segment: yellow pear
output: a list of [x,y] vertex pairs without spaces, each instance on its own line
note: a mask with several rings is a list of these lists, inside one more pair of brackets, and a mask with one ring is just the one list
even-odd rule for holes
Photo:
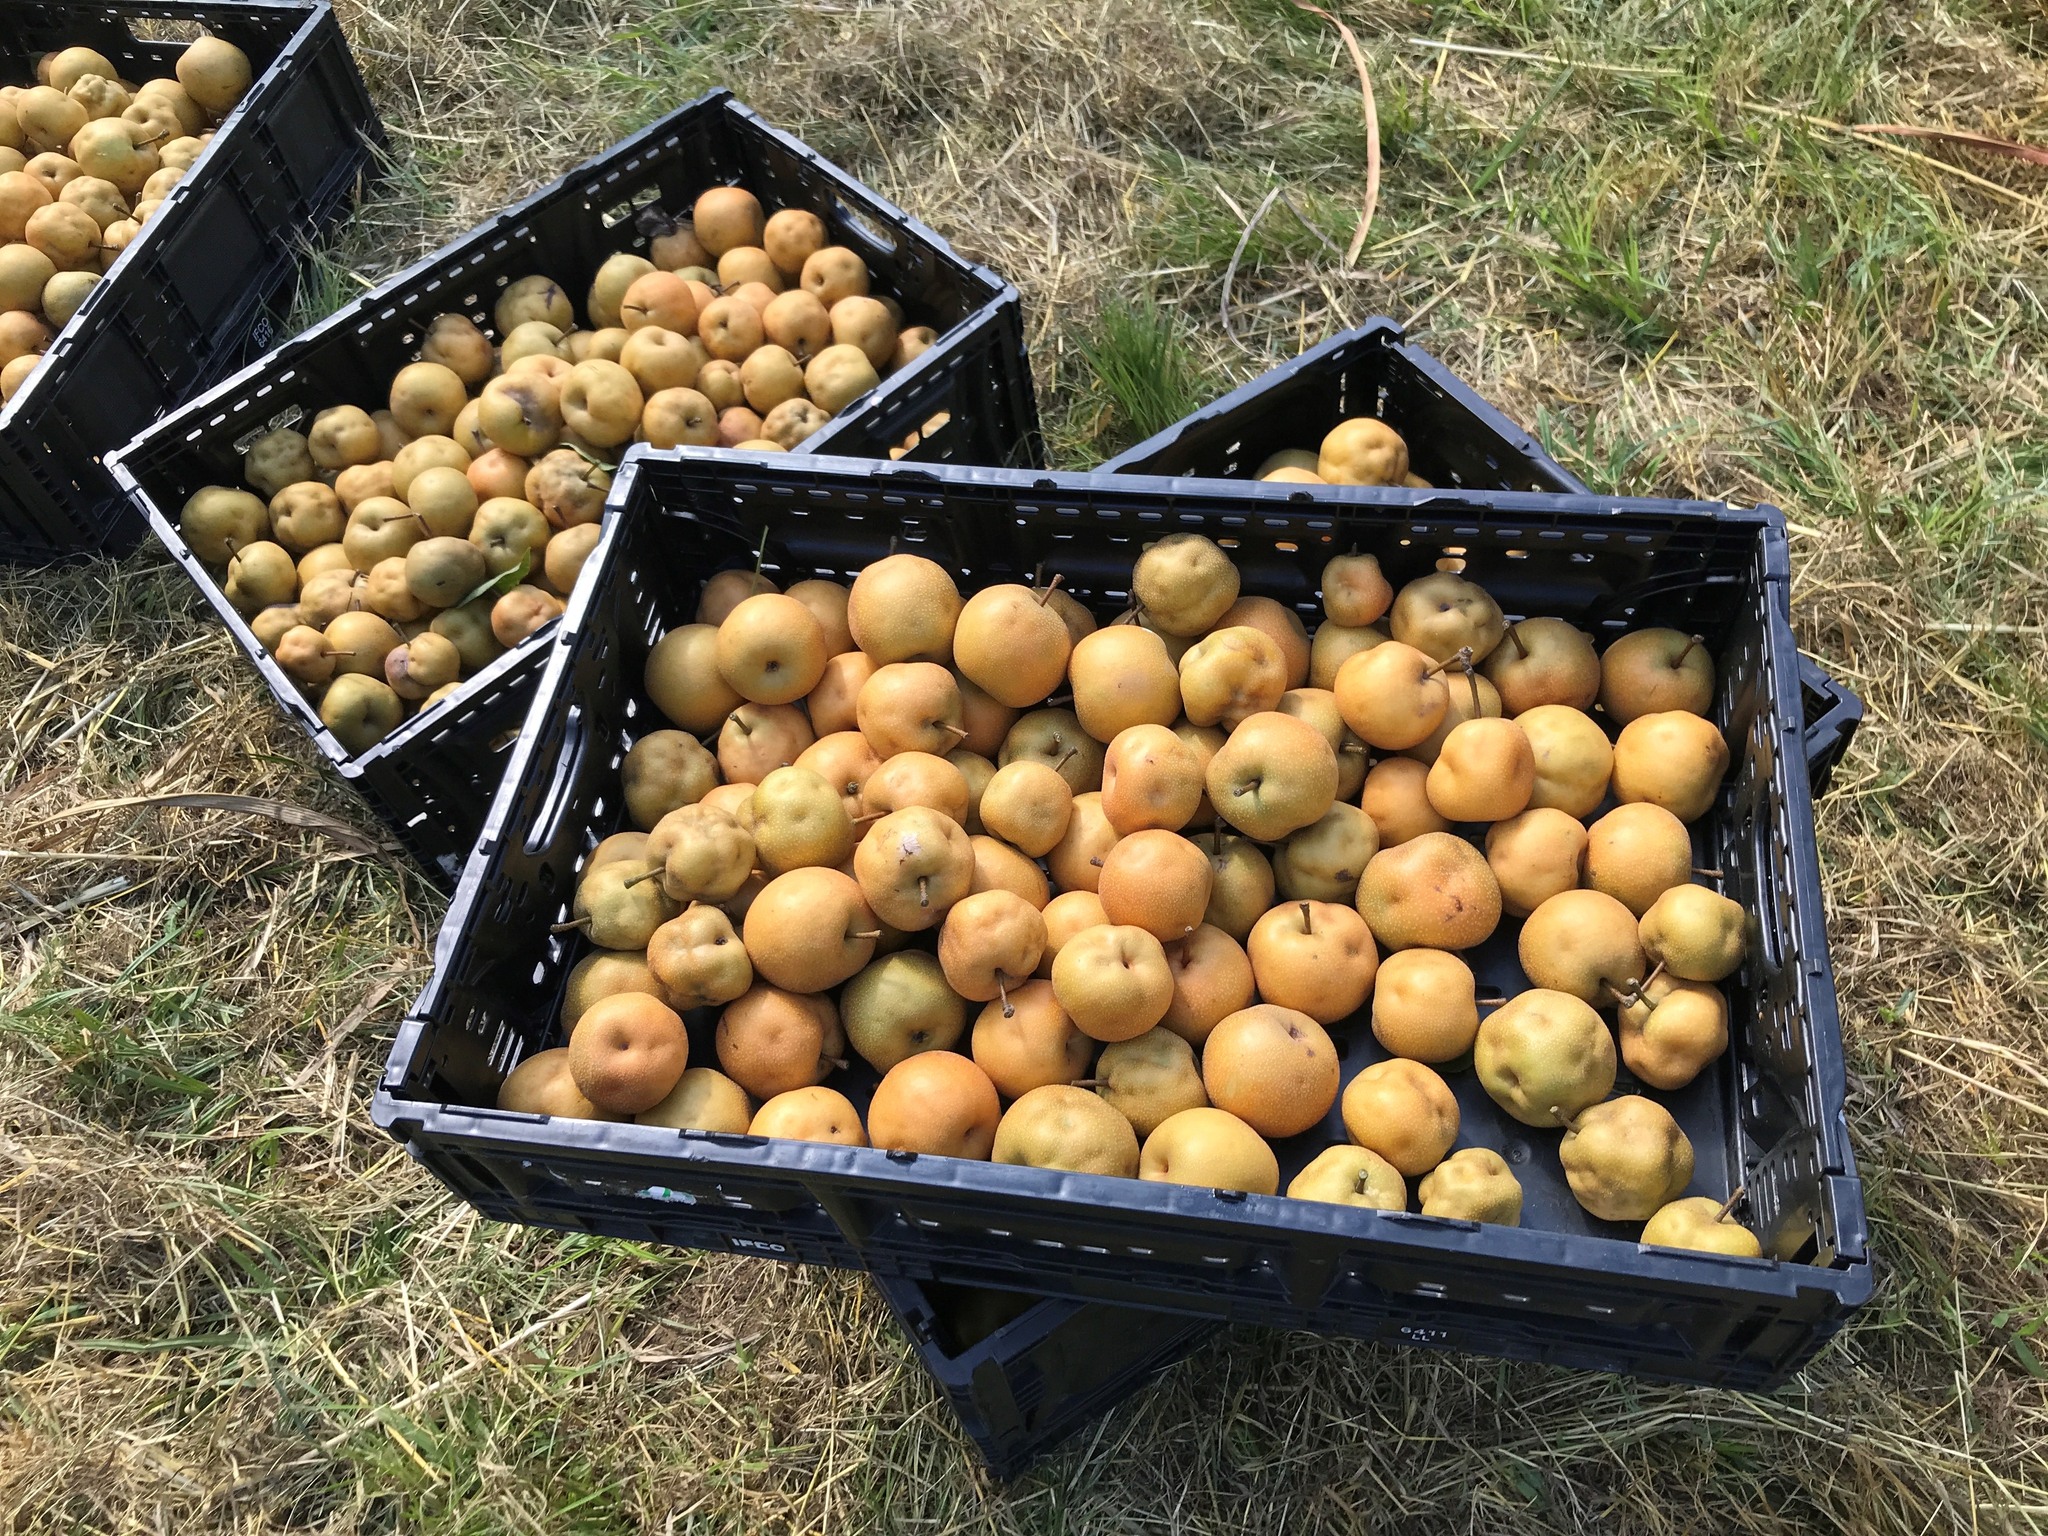
[[1690,1141],[1664,1106],[1635,1094],[1590,1106],[1570,1121],[1558,1152],[1574,1197],[1592,1215],[1607,1221],[1644,1221],[1683,1192],[1694,1172],[1694,1154]]
[[1702,886],[1690,883],[1671,887],[1658,897],[1641,919],[1641,943],[1647,958],[1676,976],[1692,981],[1713,982],[1729,976],[1740,966],[1745,953],[1748,917],[1741,905]]
[[1728,1215],[1729,1206],[1705,1196],[1677,1199],[1659,1208],[1647,1221],[1638,1240],[1645,1245],[1685,1249],[1748,1258],[1761,1258],[1763,1249],[1755,1234]]
[[1581,999],[1564,992],[1533,988],[1517,995],[1481,1021],[1474,1047],[1474,1071],[1481,1084],[1500,1107],[1521,1123],[1540,1128],[1557,1127],[1611,1091],[1617,1073],[1614,1040],[1603,1017]]
[[1334,1145],[1323,1150],[1286,1187],[1288,1197],[1374,1209],[1398,1211],[1407,1209],[1407,1188],[1400,1172],[1380,1155],[1362,1146]]
[[1453,1153],[1421,1180],[1418,1190],[1422,1215],[1511,1226],[1518,1226],[1524,1194],[1507,1161],[1488,1148],[1468,1147]]

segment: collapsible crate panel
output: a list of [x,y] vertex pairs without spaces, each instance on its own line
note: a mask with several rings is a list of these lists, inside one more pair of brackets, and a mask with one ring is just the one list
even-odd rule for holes
[[0,412],[0,562],[33,564],[105,549],[117,553],[136,544],[145,526],[102,463],[105,456],[175,404],[272,344],[274,323],[295,292],[298,265],[309,245],[345,213],[384,139],[381,126],[329,5],[308,0],[5,0],[0,5],[0,83],[33,83],[36,57],[73,44],[95,47],[134,81],[170,73],[187,37],[202,28],[237,44],[250,58],[256,79],[214,139],[52,343],[47,359]]
[[1585,492],[1586,486],[1556,463],[1534,439],[1418,346],[1404,341],[1400,325],[1377,317],[1305,352],[1101,465],[1102,472],[1182,477],[1250,479],[1269,456],[1284,449],[1315,451],[1326,434],[1342,420],[1365,415],[1382,419],[1408,443],[1413,472],[1443,489]]
[[[372,1112],[447,1184],[492,1217],[870,1268],[874,1271],[1746,1387],[1770,1386],[1805,1360],[1871,1290],[1862,1202],[1844,1121],[1845,1078],[1807,786],[1808,694],[1789,628],[1784,522],[1775,510],[1581,496],[1331,489],[859,464],[685,452],[635,455],[620,474],[592,579],[573,597],[535,709],[437,944],[435,974],[400,1031]],[[1396,584],[1456,561],[1513,615],[1560,614],[1605,639],[1649,622],[1702,634],[1719,664],[1713,715],[1731,745],[1732,766],[1714,806],[1695,828],[1696,855],[1758,922],[1751,953],[1729,985],[1733,1048],[1683,1091],[1662,1095],[1698,1153],[1693,1193],[1725,1195],[1740,1183],[1767,1256],[1752,1261],[1639,1246],[1633,1228],[1592,1219],[1570,1195],[1557,1160],[1558,1135],[1507,1120],[1466,1071],[1451,1074],[1463,1117],[1459,1144],[1492,1146],[1513,1164],[1526,1192],[1522,1228],[851,1148],[511,1114],[488,1107],[516,1061],[558,1042],[556,1000],[582,943],[556,934],[587,852],[624,822],[616,775],[628,742],[663,722],[639,687],[645,654],[660,634],[688,619],[706,574],[749,561],[766,534],[768,566],[779,580],[850,575],[891,547],[928,554],[973,588],[1049,569],[1100,613],[1120,608],[1140,544],[1169,530],[1201,530],[1229,543],[1245,589],[1314,613],[1319,569],[1333,550],[1372,551]],[[1479,980],[1508,995],[1523,989],[1512,919],[1472,957]],[[1278,1145],[1283,1182],[1344,1131],[1335,1113],[1320,1128]],[[1347,1077],[1382,1056],[1361,1015],[1333,1029]],[[692,1019],[699,1059],[709,1058],[711,1017]],[[852,1073],[840,1085],[860,1103],[873,1074]]]
[[618,250],[645,252],[656,219],[687,212],[705,188],[734,182],[753,190],[769,208],[805,207],[824,219],[832,239],[859,252],[873,271],[876,291],[900,300],[909,324],[932,324],[941,337],[924,355],[847,408],[800,451],[825,449],[839,433],[863,433],[870,413],[926,422],[975,379],[977,410],[957,412],[933,434],[933,445],[990,462],[1036,465],[1043,455],[1014,290],[991,272],[956,255],[945,240],[719,90],[679,109],[382,285],[148,430],[115,457],[115,473],[268,685],[279,706],[305,729],[331,767],[361,792],[388,827],[438,882],[451,883],[474,842],[553,638],[546,628],[500,657],[439,706],[418,712],[366,752],[352,753],[324,726],[310,698],[272,660],[176,529],[185,499],[206,484],[242,485],[239,443],[272,426],[302,422],[335,403],[382,407],[393,375],[416,355],[432,317],[453,310],[488,324],[499,291],[525,275],[546,272],[580,301],[599,265]]
[[1184,1316],[1085,1302],[876,1276],[875,1284],[917,1356],[952,1407],[964,1431],[997,1477],[1013,1477],[1194,1350],[1216,1325]]

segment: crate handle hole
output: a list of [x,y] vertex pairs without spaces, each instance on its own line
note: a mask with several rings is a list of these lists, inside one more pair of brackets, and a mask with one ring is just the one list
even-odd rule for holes
[[885,257],[893,258],[897,254],[898,244],[892,233],[874,223],[840,197],[835,197],[834,206],[837,220],[846,231],[856,236],[873,251]]
[[607,209],[599,217],[604,228],[611,229],[631,219],[643,209],[658,201],[660,195],[659,188],[650,186]]
[[134,18],[128,25],[129,36],[138,44],[147,47],[153,44],[172,43],[188,44],[207,34],[207,29],[199,23],[155,18]]
[[590,731],[585,713],[580,707],[572,706],[565,724],[564,737],[557,761],[557,772],[533,825],[528,832],[523,846],[529,856],[538,856],[552,843],[559,823],[568,805],[572,789],[579,779],[590,741]]

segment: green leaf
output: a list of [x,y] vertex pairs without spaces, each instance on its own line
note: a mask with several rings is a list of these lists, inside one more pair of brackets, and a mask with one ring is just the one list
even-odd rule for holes
[[2048,1371],[2035,1351],[2025,1338],[2016,1335],[2008,1339],[2007,1348],[2029,1375],[2040,1380],[2048,1380]]
[[517,565],[489,578],[467,594],[457,606],[462,606],[481,598],[499,596],[521,584],[531,568],[533,556],[530,550],[523,554]]

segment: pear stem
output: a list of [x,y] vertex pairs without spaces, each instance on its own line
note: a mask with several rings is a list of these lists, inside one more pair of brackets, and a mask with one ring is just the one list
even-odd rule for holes
[[1338,749],[1340,753],[1364,755],[1369,750],[1362,742],[1347,742]]
[[1575,1130],[1577,1123],[1583,1112],[1569,1116],[1565,1115],[1560,1106],[1552,1105],[1548,1111],[1568,1130]]
[[1724,871],[1717,867],[1695,867],[1691,870],[1694,875],[1719,880],[1725,878]]
[[1696,648],[1704,644],[1703,636],[1694,635],[1689,638],[1689,643],[1676,659],[1673,664],[1674,670],[1682,666]]
[[1098,1078],[1085,1078],[1070,1082],[1069,1086],[1086,1089],[1092,1089],[1110,1086],[1110,1080]]
[[765,552],[769,537],[769,530],[764,526],[757,548],[754,569],[755,574],[759,575],[765,562]]
[[1514,643],[1518,656],[1525,659],[1529,654],[1527,647],[1520,639],[1518,631],[1518,624],[1510,624],[1505,631],[1506,637]]
[[854,931],[847,936],[857,940],[878,940],[884,935],[880,929],[869,931]]
[[1299,904],[1302,923],[1302,930],[1304,934],[1313,934],[1310,903],[1302,900]]
[[993,974],[1002,1006],[1003,1017],[1008,1018],[1014,1017],[1015,1011],[1007,996],[1006,978],[1004,973],[998,968]]
[[1060,585],[1063,579],[1061,574],[1055,573],[1051,582],[1040,590],[1037,599],[1039,606],[1043,607],[1047,604],[1052,594]]
[[1361,1194],[1365,1193],[1368,1187],[1370,1179],[1370,1171],[1366,1168],[1361,1168],[1356,1176],[1354,1188],[1354,1193]]
[[919,904],[921,908],[928,908],[930,904],[928,890],[928,877],[920,876],[918,882]]
[[1436,675],[1458,666],[1470,675],[1473,669],[1473,653],[1471,647],[1466,646],[1461,648],[1451,656],[1430,669],[1430,675]]
[[854,825],[878,819],[888,813],[880,811],[864,812],[857,816],[850,818]]
[[1065,754],[1056,762],[1051,765],[1056,773],[1062,772],[1067,763],[1078,753],[1078,748],[1069,748]]
[[1738,1185],[1718,1209],[1714,1218],[1715,1223],[1727,1221],[1736,1205],[1743,1199],[1746,1191],[1744,1186]]
[[1473,718],[1479,718],[1484,714],[1482,698],[1478,685],[1478,673],[1468,664],[1464,671],[1471,689],[1473,708]]
[[823,1061],[827,1062],[836,1069],[843,1071],[848,1069],[850,1064],[845,1057],[821,1057]]
[[554,933],[560,933],[572,930],[587,930],[590,923],[589,917],[585,916],[565,922],[551,925],[549,932]]
[[938,728],[953,735],[957,740],[964,740],[971,734],[962,727],[943,723],[939,723]]
[[637,875],[631,877],[622,882],[623,888],[630,889],[650,879],[658,878],[664,871],[662,867],[657,866]]
[[1636,990],[1639,997],[1646,995],[1648,989],[1665,971],[1665,963],[1660,959],[1650,973],[1638,986]]

